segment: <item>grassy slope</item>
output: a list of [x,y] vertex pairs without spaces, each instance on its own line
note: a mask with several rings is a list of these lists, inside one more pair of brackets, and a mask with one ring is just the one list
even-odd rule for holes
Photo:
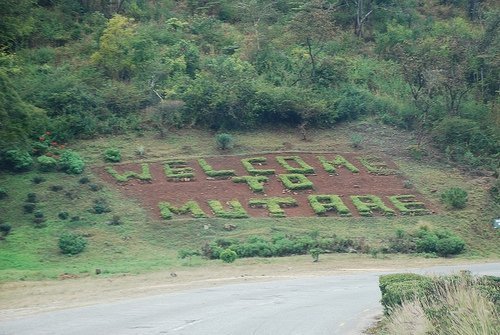
[[[229,233],[223,229],[226,220],[215,219],[199,220],[178,220],[170,222],[159,222],[149,218],[145,211],[129,199],[125,199],[116,191],[106,187],[96,192],[78,182],[81,176],[71,176],[60,173],[46,173],[0,174],[0,185],[9,191],[9,198],[0,201],[0,210],[5,221],[13,226],[12,232],[5,241],[0,241],[0,280],[56,278],[60,273],[90,274],[98,267],[106,273],[143,272],[187,264],[176,258],[177,250],[184,247],[196,248],[217,237],[244,237],[252,235],[266,235],[281,232],[300,234],[318,230],[325,236],[333,234],[349,238],[365,237],[369,244],[376,245],[382,239],[393,234],[396,228],[410,229],[419,224],[448,228],[460,234],[468,244],[467,252],[462,257],[496,257],[500,255],[497,248],[499,233],[492,230],[489,225],[492,215],[499,212],[498,208],[488,207],[487,180],[483,178],[472,179],[460,174],[458,170],[435,163],[413,161],[405,157],[405,148],[412,140],[408,135],[383,126],[374,126],[369,122],[362,122],[313,133],[309,141],[300,141],[298,132],[292,129],[265,131],[258,133],[236,133],[237,145],[232,152],[237,153],[290,149],[299,150],[331,150],[341,152],[351,151],[349,136],[358,132],[364,135],[363,152],[382,152],[392,157],[399,165],[401,170],[430,201],[438,204],[440,191],[453,186],[461,186],[470,193],[470,205],[462,211],[447,211],[443,208],[438,215],[421,217],[371,218],[321,218],[247,219],[237,221],[238,229]],[[213,144],[213,134],[201,131],[188,130],[169,135],[165,140],[156,139],[153,134],[120,136],[76,143],[73,147],[83,154],[89,163],[102,164],[101,155],[105,148],[114,147],[121,149],[125,160],[138,160],[135,151],[141,145],[147,149],[145,159],[154,160],[170,157],[192,155],[215,155],[219,153]],[[85,252],[77,256],[69,257],[58,253],[57,238],[63,230],[77,231],[88,236],[89,244]],[[46,228],[35,228],[31,222],[34,214],[23,214],[22,205],[28,192],[35,192],[41,200],[36,208],[42,210],[47,218]],[[93,214],[89,210],[97,198],[107,198],[113,211],[105,214]],[[80,216],[80,221],[60,220],[56,214],[65,210],[72,216]],[[115,213],[121,216],[123,224],[118,226],[107,225]],[[35,186],[30,180],[36,175],[41,175],[48,180]],[[93,183],[100,183],[87,167],[86,173]],[[51,185],[62,185],[64,189],[58,192],[50,191]],[[196,258],[192,264],[199,265],[207,262]],[[71,199],[65,193],[70,191],[75,198]]]

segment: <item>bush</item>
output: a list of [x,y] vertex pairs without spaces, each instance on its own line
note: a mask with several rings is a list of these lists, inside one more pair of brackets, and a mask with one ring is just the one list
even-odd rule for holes
[[225,133],[221,133],[216,135],[216,139],[217,147],[222,150],[224,150],[231,149],[233,145],[234,140],[232,136],[232,135]]
[[298,190],[313,189],[313,184],[305,175],[301,174],[280,174],[278,177],[283,184],[286,189],[291,190]]
[[4,189],[0,187],[0,200],[6,198],[8,195],[7,191]]
[[6,166],[10,169],[16,171],[25,171],[30,169],[33,164],[33,160],[30,154],[23,150],[19,150],[15,149],[13,150],[9,150],[4,153],[3,161]]
[[104,151],[104,160],[107,162],[120,162],[121,160],[121,152],[117,149],[111,148]]
[[235,170],[214,170],[212,166],[207,163],[205,159],[198,159],[198,162],[200,166],[205,173],[208,177],[217,178],[228,178],[235,175]]
[[111,212],[111,210],[106,200],[104,199],[97,199],[94,201],[93,212],[96,214],[102,214],[107,212]]
[[58,213],[58,215],[59,219],[64,220],[65,220],[69,217],[69,213],[65,211]]
[[[286,169],[288,173],[293,174],[314,174],[315,172],[313,168],[304,161],[298,156],[289,156],[285,157],[281,156],[276,156],[276,159],[280,165]],[[296,163],[295,164],[299,166],[298,168],[293,166],[288,163],[288,161],[292,161]]]
[[32,182],[35,184],[39,184],[46,181],[46,179],[41,176],[36,176],[32,178]]
[[77,234],[71,233],[65,233],[60,236],[58,245],[60,249],[63,254],[74,255],[81,253],[85,248],[87,244],[86,239],[82,236]]
[[40,170],[46,172],[55,170],[56,166],[57,168],[57,162],[54,158],[47,156],[44,155],[37,158],[37,161],[39,165]]
[[237,257],[237,255],[235,251],[228,249],[226,249],[220,253],[220,259],[226,263],[231,263],[235,261]]
[[83,185],[84,184],[86,184],[90,182],[90,178],[86,176],[84,177],[83,177],[79,179],[79,183]]
[[450,207],[456,209],[460,209],[465,207],[468,200],[468,193],[464,190],[460,188],[456,187],[455,188],[451,188],[447,190],[441,194],[441,201]]
[[436,244],[436,251],[439,256],[445,257],[445,256],[458,254],[462,252],[465,246],[465,242],[457,236],[450,236],[438,240]]
[[[116,171],[116,170],[109,166],[105,168],[106,171],[118,181],[121,182],[126,182],[131,179],[134,178],[144,181],[148,181],[152,180],[152,178],[149,167],[149,164],[145,163],[141,164],[141,173],[138,173],[134,171],[127,171],[121,174]],[[90,184],[90,186],[92,185],[94,184]]]
[[271,175],[275,174],[275,170],[273,169],[257,169],[252,165],[255,163],[259,165],[265,165],[267,161],[265,157],[255,157],[251,158],[248,158],[240,160],[247,171],[250,175],[255,176]]
[[34,209],[35,211],[36,205],[35,203],[34,203],[26,203],[23,205],[24,213],[33,213]]
[[10,225],[6,223],[1,223],[0,226],[0,233],[2,236],[6,236],[10,233],[11,229],[11,225]]
[[63,190],[64,187],[61,185],[52,185],[51,187],[50,185],[50,190],[54,192],[58,192],[62,190]]
[[26,202],[33,203],[34,203],[38,202],[37,197],[38,196],[34,193],[29,193],[27,194],[27,198]]
[[81,174],[85,167],[85,163],[78,153],[71,151],[65,151],[60,157],[59,162],[60,168],[65,172],[69,174]]

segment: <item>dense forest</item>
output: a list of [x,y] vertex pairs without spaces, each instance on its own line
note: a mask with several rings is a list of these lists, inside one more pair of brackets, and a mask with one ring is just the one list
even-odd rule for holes
[[221,131],[253,129],[278,125],[298,128],[304,133],[316,127],[333,127],[336,123],[372,115],[373,120],[415,131],[417,151],[423,143],[432,143],[450,159],[474,166],[498,169],[500,140],[499,82],[500,64],[500,7],[495,0],[244,0],[0,0],[0,150],[30,149],[43,134],[50,134],[50,141],[64,143],[76,138],[91,138],[99,135],[152,130],[165,137],[174,128],[201,127]]

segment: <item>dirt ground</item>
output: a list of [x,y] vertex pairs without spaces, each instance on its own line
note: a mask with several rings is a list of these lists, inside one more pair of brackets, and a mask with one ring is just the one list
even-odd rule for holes
[[[241,158],[262,157],[267,158],[267,164],[255,167],[259,169],[274,169],[277,174],[268,176],[269,180],[265,185],[264,193],[253,193],[245,183],[234,183],[230,179],[216,180],[207,177],[195,159],[187,159],[187,165],[194,170],[195,178],[189,181],[168,181],[164,174],[162,162],[150,163],[150,170],[154,180],[150,183],[132,179],[125,183],[118,182],[102,167],[96,168],[97,174],[110,185],[116,187],[127,197],[135,198],[156,217],[160,217],[158,202],[166,201],[179,206],[190,200],[195,200],[208,216],[212,214],[206,200],[218,200],[222,203],[235,199],[239,200],[251,217],[265,217],[269,215],[266,209],[249,207],[248,203],[251,198],[280,197],[290,196],[297,200],[298,206],[284,209],[287,217],[310,217],[315,215],[307,200],[307,196],[311,194],[335,194],[343,198],[346,205],[354,216],[360,216],[348,197],[352,195],[379,195],[389,207],[393,207],[384,196],[403,194],[414,194],[419,201],[426,203],[428,209],[433,209],[415,190],[404,189],[404,177],[398,174],[385,176],[370,174],[358,159],[359,154],[351,153],[341,153],[341,155],[358,168],[360,173],[353,173],[343,167],[338,167],[335,174],[327,173],[318,159],[320,155],[329,160],[333,160],[337,153],[285,153],[239,156],[222,156],[206,158],[207,162],[216,170],[231,169],[239,176],[248,175],[241,162]],[[315,185],[313,190],[292,191],[286,190],[276,175],[289,173],[276,161],[276,156],[294,156],[298,156],[315,169],[315,174],[306,176]],[[140,172],[140,164],[121,164],[113,166],[118,172],[133,171]],[[386,164],[392,169],[398,170],[396,166],[390,159],[383,157]],[[166,161],[177,157],[165,157]],[[337,215],[333,213],[328,215]]]
[[[370,271],[397,271],[403,269],[443,265],[469,264],[474,261],[459,259],[431,259],[413,258],[406,256],[392,256],[388,258],[372,258],[366,255],[348,254],[335,254],[330,255],[322,255],[318,263],[313,263],[310,256],[300,256],[288,257],[286,263],[278,258],[264,259],[241,259],[232,264],[221,264],[218,260],[204,267],[182,267],[168,271],[138,275],[126,274],[114,276],[92,276],[80,278],[74,278],[62,275],[59,280],[43,281],[24,281],[0,283],[0,320],[6,320],[38,313],[102,303],[107,303],[119,300],[186,290],[224,285],[249,281],[264,281],[305,277],[344,275]],[[487,262],[487,260],[478,260],[478,262]]]

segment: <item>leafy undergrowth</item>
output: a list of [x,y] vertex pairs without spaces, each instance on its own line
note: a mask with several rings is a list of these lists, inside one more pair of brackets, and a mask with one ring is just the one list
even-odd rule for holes
[[[405,176],[415,189],[438,208],[438,214],[421,217],[396,217],[350,218],[346,217],[230,219],[217,218],[176,220],[169,222],[153,220],[137,203],[120,195],[118,191],[102,184],[88,166],[83,175],[69,175],[59,172],[0,173],[0,188],[6,191],[7,196],[0,200],[1,220],[11,226],[11,231],[0,243],[0,281],[55,278],[65,272],[85,276],[94,274],[96,269],[101,269],[104,274],[145,272],[183,265],[185,261],[176,258],[180,249],[198,249],[203,245],[220,238],[245,240],[253,236],[267,237],[278,235],[300,236],[318,232],[323,236],[335,236],[360,241],[376,249],[393,237],[398,230],[409,232],[422,225],[431,229],[445,229],[463,238],[466,244],[464,253],[458,257],[475,258],[483,257],[498,258],[498,233],[491,228],[491,215],[500,212],[498,205],[493,205],[488,195],[488,181],[483,178],[469,179],[449,166],[409,160],[399,142],[395,144],[388,135],[395,131],[384,126],[360,149],[373,152],[376,147],[383,152],[391,153]],[[124,161],[143,160],[159,161],[182,156],[215,155],[220,151],[206,138],[212,138],[209,133],[189,129],[186,133],[173,134],[163,141],[155,140],[147,134],[143,138],[132,135],[79,143],[73,146],[89,163],[102,164],[102,152],[108,147],[120,148]],[[257,133],[242,133],[234,135],[235,143],[231,153],[246,153],[270,150],[313,150],[352,151],[346,138],[351,131],[347,128],[334,131],[320,130],[306,142],[290,131],[264,131]],[[83,235],[88,242],[85,251],[74,256],[63,255],[58,248],[58,239],[65,231]],[[461,187],[469,193],[468,206],[459,210],[449,210],[440,205],[440,192],[452,187]],[[29,193],[35,193],[36,201],[31,213],[24,213]],[[137,146],[145,145],[145,155],[140,157],[135,154]],[[213,261],[197,259],[193,266],[201,266]],[[42,212],[42,217],[35,221],[36,211]],[[398,132],[403,142],[411,140]],[[228,224],[235,227],[227,229]]]
[[500,286],[500,277],[487,276],[481,277],[474,277],[467,272],[444,277],[427,277],[415,274],[395,274],[380,277],[380,289],[382,293],[382,303],[387,315],[371,333],[382,335],[431,334],[441,335],[450,334],[462,335],[477,334],[497,334],[500,326],[499,310],[500,302],[499,290]]

